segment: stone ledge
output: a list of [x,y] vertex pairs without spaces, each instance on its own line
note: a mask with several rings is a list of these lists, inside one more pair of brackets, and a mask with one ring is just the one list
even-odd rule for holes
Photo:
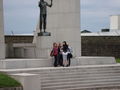
[[[0,69],[16,69],[29,68],[33,68],[48,67],[53,67],[53,65],[54,59],[52,58],[46,59],[42,58],[44,59],[11,59],[1,60],[0,63]],[[91,65],[105,65],[116,64],[115,58],[113,57],[85,57],[81,56],[83,57],[72,58],[71,61],[71,66],[79,66],[84,65],[82,66]]]
[[38,74],[24,73],[17,73],[15,74],[11,74],[11,76],[22,84],[23,88],[23,90],[41,90],[41,84],[40,75]]
[[116,67],[120,67],[120,64],[113,64],[109,65],[91,65],[81,66],[67,67],[49,67],[35,68],[30,68],[16,69],[0,69],[1,72],[11,73],[15,73],[26,72],[38,71],[47,70],[51,71],[54,70],[52,71],[57,70],[65,70],[78,69],[87,68],[85,69],[90,68],[88,69],[95,68],[108,68],[106,67],[110,68],[111,66],[111,68]]
[[3,88],[0,88],[0,90],[23,90],[23,88],[21,87],[7,87]]
[[86,56],[82,56],[77,58],[78,60],[76,63],[76,65],[103,65],[116,64],[116,61],[114,57],[98,57]]
[[27,68],[32,68],[45,67],[52,67],[53,66],[53,62],[52,59],[8,59],[4,60],[1,60],[0,63],[0,69],[14,69]]

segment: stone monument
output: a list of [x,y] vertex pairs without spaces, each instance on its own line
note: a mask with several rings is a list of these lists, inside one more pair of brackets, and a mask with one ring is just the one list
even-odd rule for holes
[[[38,23],[37,28],[34,35],[34,41],[33,41],[36,45],[36,50],[37,58],[45,57],[49,57],[49,54],[52,47],[53,42],[58,42],[58,43],[60,42],[67,41],[68,43],[72,48],[74,52],[73,51],[74,55],[74,56],[78,57],[81,56],[81,44],[80,27],[80,0],[53,0],[52,3],[52,8],[47,8],[47,17],[48,15],[47,22],[47,28],[46,30],[51,33],[51,36],[42,36],[42,37],[37,34],[38,33],[40,32],[39,28],[39,24]],[[46,2],[50,4],[51,2],[52,1],[46,0]]]
[[[22,84],[24,90],[48,90],[63,89],[63,88],[67,90],[84,89],[102,89],[107,88],[108,90],[112,87],[116,87],[112,89],[114,89],[118,88],[120,84],[120,81],[118,77],[120,73],[119,71],[120,65],[113,62],[115,62],[114,58],[102,57],[104,58],[94,57],[80,57],[81,55],[81,48],[80,27],[80,0],[53,0],[53,5],[51,9],[48,8],[48,17],[49,17],[47,21],[48,22],[47,31],[51,33],[51,36],[45,35],[37,36],[40,31],[39,25],[38,23],[37,29],[34,35],[34,39],[33,43],[35,44],[37,57],[38,59],[11,59],[1,60],[0,63],[0,72],[3,72],[8,74],[18,81]],[[71,67],[67,68],[65,67],[61,68],[61,67],[56,68],[50,67],[50,59],[45,60],[41,58],[46,58],[49,56],[50,52],[53,42],[64,42],[62,41],[67,41],[69,45],[73,48],[75,58],[76,57],[78,57],[74,60],[71,61],[74,62],[75,67]],[[3,12],[2,0],[0,0],[0,58],[4,58],[5,54],[4,53],[4,44],[3,15],[2,10]],[[43,66],[46,68],[41,68],[41,66]],[[86,66],[80,66],[82,65],[88,65]],[[63,82],[64,83],[60,83],[59,81]],[[117,76],[116,72],[118,72]],[[109,65],[105,65],[108,64],[109,62]],[[50,4],[49,0],[48,1]],[[69,78],[72,77],[71,79]],[[64,80],[66,79],[67,81]],[[91,83],[88,82],[93,82]]]
[[[38,36],[48,36],[52,35],[48,32],[46,32],[47,20],[47,7],[52,7],[52,2],[54,1],[51,0],[51,4],[49,4],[45,1],[44,0],[40,0],[39,4],[40,10],[40,15],[39,19],[40,17],[39,25],[40,33],[38,33]],[[43,28],[44,32],[42,30]]]
[[3,0],[0,0],[0,59],[5,59],[5,48],[4,35],[4,27],[3,14]]

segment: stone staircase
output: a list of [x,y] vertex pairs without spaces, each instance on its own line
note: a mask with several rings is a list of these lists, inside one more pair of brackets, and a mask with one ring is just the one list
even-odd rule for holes
[[111,65],[90,65],[84,66],[66,67],[60,67],[56,68],[52,67],[46,68],[38,68],[20,69],[14,69],[2,70],[3,72],[7,72],[8,74],[19,73],[26,73],[39,74],[41,78],[39,78],[41,82],[41,86],[42,90],[120,90],[120,65],[118,64],[115,64]]
[[41,74],[42,78],[42,90],[76,90],[93,89],[97,89],[111,87],[111,88],[118,87],[120,86],[120,67],[109,67],[111,66],[103,68],[101,67],[94,67],[78,68],[71,68],[73,69],[69,68],[67,71],[67,69],[63,69],[58,71],[55,71],[53,70],[49,72],[45,72]]

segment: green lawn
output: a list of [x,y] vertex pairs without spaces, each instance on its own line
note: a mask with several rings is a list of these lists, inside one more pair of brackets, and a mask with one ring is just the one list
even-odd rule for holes
[[119,63],[120,63],[120,59],[116,59],[116,62]]
[[5,87],[14,87],[21,86],[21,84],[12,78],[7,75],[6,75],[2,73],[0,73],[0,88]]

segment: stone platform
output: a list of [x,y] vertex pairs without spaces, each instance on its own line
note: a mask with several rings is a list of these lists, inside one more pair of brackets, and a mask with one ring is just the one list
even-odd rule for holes
[[[109,90],[110,88],[117,89],[119,90],[120,84],[119,76],[120,74],[120,66],[119,64],[115,64],[115,58],[111,57],[80,57],[76,58],[73,58],[71,61],[71,67],[53,67],[53,58],[45,59],[11,59],[1,60],[0,63],[0,72],[2,72],[6,73],[10,75],[15,79],[19,81],[23,85],[23,89],[26,90],[68,90]],[[27,86],[30,85],[29,87]],[[38,88],[33,88],[36,87]]]
[[[24,68],[32,68],[47,67],[53,67],[53,63],[54,59],[52,58],[48,58],[50,59],[11,59],[1,60],[0,63],[0,68],[3,69],[17,69],[21,68],[19,69]],[[111,57],[77,57],[79,58],[75,58],[71,59],[71,66],[88,65],[102,65],[113,64],[117,63],[115,62],[115,58]]]
[[78,63],[77,61],[76,65],[105,65],[112,64],[116,64],[116,61],[114,57],[98,57],[100,56],[93,57],[87,56],[84,56],[76,58],[78,59]]
[[[109,65],[89,65],[83,66],[65,67],[56,67],[58,68],[51,67],[35,68],[17,69],[1,69],[0,71],[4,72],[12,76],[12,77],[16,77],[17,76],[20,80],[22,79],[23,81],[23,78],[29,81],[29,83],[31,82],[30,79],[26,78],[28,77],[32,79],[32,75],[35,79],[37,74],[37,77],[40,77],[36,80],[40,80],[41,83],[40,83],[33,81],[35,85],[41,86],[41,89],[39,89],[40,90],[119,90],[120,88],[120,64],[113,64]],[[33,90],[38,90],[36,88]]]
[[53,65],[53,60],[51,59],[7,59],[5,60],[1,60],[0,63],[0,68],[3,69],[15,69],[28,68],[32,68],[45,67],[52,67]]

